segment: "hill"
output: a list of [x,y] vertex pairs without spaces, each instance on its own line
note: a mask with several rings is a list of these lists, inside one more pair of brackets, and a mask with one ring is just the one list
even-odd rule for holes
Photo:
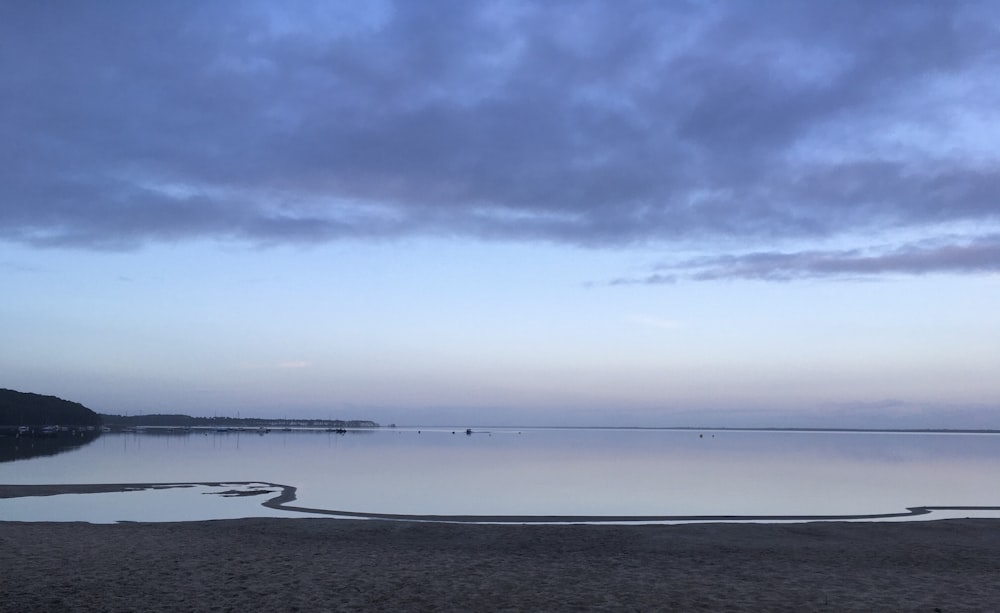
[[0,389],[0,426],[12,427],[21,426],[100,426],[102,422],[100,416],[95,412],[81,404],[56,397],[5,389]]

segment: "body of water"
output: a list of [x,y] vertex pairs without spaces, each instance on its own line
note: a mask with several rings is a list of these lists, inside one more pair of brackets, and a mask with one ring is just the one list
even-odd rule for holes
[[[310,516],[301,512],[266,508],[259,504],[281,489],[247,482],[297,487],[295,507],[378,514],[530,516],[843,516],[902,513],[909,507],[1000,507],[1000,435],[995,434],[619,429],[483,429],[472,433],[444,428],[382,429],[341,433],[309,431],[271,432],[112,433],[63,453],[0,463],[0,484],[184,483],[223,484],[112,494],[85,494],[0,500],[0,520],[158,521],[259,516]],[[996,510],[936,511],[927,517],[1000,515]],[[257,495],[220,495],[244,488]]]

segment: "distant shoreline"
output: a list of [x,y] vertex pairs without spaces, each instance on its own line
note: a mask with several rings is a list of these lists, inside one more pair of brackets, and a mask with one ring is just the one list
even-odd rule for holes
[[[909,434],[1000,434],[1000,429],[955,429],[941,428],[911,429],[901,428],[841,428],[819,427],[706,427],[684,426],[557,426],[551,425],[537,426],[515,425],[473,425],[473,431],[515,431],[548,430],[631,431],[682,431],[705,432],[747,432],[838,433]],[[459,428],[464,430],[467,426],[443,425],[402,425],[400,426],[380,426],[379,429],[414,430],[418,429],[429,430],[455,430]]]
[[113,432],[131,428],[148,430],[185,429],[200,431],[216,428],[250,431],[261,427],[289,431],[309,431],[344,428],[350,431],[389,430],[399,431],[418,430],[464,431],[468,428],[474,433],[494,431],[571,430],[600,431],[682,431],[705,432],[769,432],[810,433],[862,433],[885,434],[1000,434],[1000,429],[934,428],[917,429],[913,428],[843,428],[821,427],[706,427],[684,426],[560,426],[549,425],[539,426],[515,425],[474,425],[470,427],[463,425],[383,425],[373,422],[361,422],[357,420],[300,420],[296,419],[283,420],[274,420],[254,418],[233,419],[232,422],[245,421],[246,425],[235,425],[231,422],[191,425],[181,423],[171,424],[143,424],[124,426],[117,424],[110,426]]
[[224,416],[202,417],[179,414],[116,415],[111,414],[99,414],[104,426],[116,429],[132,427],[170,427],[174,428],[193,427],[210,428],[214,427],[273,428],[294,427],[321,428],[379,428],[380,424],[370,420],[348,419],[286,418],[231,417]]

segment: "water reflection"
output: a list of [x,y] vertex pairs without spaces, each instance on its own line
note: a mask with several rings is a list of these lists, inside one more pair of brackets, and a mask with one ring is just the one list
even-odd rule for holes
[[15,431],[0,435],[0,462],[10,462],[44,456],[50,456],[74,450],[95,440],[100,436],[100,432],[96,430],[84,430],[32,431],[20,432]]

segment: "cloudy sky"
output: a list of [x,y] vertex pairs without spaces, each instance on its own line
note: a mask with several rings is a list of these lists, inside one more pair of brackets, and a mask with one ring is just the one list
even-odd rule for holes
[[411,424],[1000,426],[1000,5],[994,2],[650,2],[520,1],[322,2],[2,2],[0,18],[0,387],[64,396],[103,412],[342,417]]

